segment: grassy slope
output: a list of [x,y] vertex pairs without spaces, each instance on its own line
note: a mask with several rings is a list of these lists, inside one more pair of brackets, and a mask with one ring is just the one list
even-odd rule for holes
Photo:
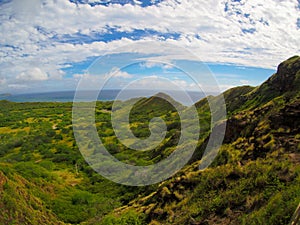
[[[101,216],[122,204],[122,196],[126,191],[124,187],[110,182],[93,172],[81,156],[76,146],[71,127],[71,103],[9,103],[2,100],[1,105],[2,116],[0,120],[2,131],[0,135],[0,169],[3,181],[0,190],[1,200],[0,215],[0,224],[39,224],[43,218],[47,218],[42,224],[59,224],[59,221],[76,224],[84,221],[92,217]],[[128,195],[130,200],[130,192]]]
[[[228,120],[225,141],[218,156],[211,167],[204,171],[198,171],[198,158],[205,144],[206,133],[199,142],[197,151],[200,152],[191,165],[187,166],[170,179],[158,185],[139,188],[126,187],[112,183],[93,172],[80,156],[73,137],[71,122],[71,103],[11,103],[4,101],[0,102],[0,217],[0,224],[36,224],[83,223],[87,221],[91,224],[262,224],[287,224],[300,199],[300,142],[299,129],[300,107],[299,82],[300,78],[299,57],[293,57],[280,65],[277,73],[258,88],[242,87],[232,89],[224,93],[225,100],[230,116]],[[99,103],[96,112],[97,128],[110,151],[118,157],[136,164],[145,164],[148,159],[152,164],[172,151],[172,146],[164,148],[169,142],[176,146],[178,124],[176,112],[156,96],[149,99],[142,99],[136,107],[136,118],[131,121],[139,127],[136,131],[138,135],[147,137],[147,127],[143,127],[140,121],[154,115],[161,116],[166,119],[170,133],[163,145],[151,152],[143,158],[131,152],[115,140],[109,121],[111,103]],[[205,133],[209,130],[209,108],[205,99],[196,104]],[[153,109],[160,104],[164,104],[163,110],[156,115]],[[144,118],[141,111],[146,110],[150,110]],[[218,97],[210,97],[214,101],[218,101]]]
[[23,177],[11,171],[10,170],[9,165],[0,165],[6,167],[1,169],[6,173],[0,172],[0,210],[0,224],[12,224],[64,224],[60,222],[55,214],[45,207],[44,203],[39,198],[35,196],[34,191],[37,187]]
[[[209,169],[204,171],[198,171],[199,160],[182,170],[177,175],[161,184],[157,190],[148,196],[144,195],[130,203],[127,207],[116,210],[116,215],[133,209],[145,216],[144,222],[150,224],[288,224],[293,213],[300,201],[300,120],[300,88],[299,81],[300,57],[294,57],[280,64],[277,72],[261,86],[254,89],[250,87],[244,87],[232,89],[226,92],[224,96],[231,115],[228,120],[225,141],[216,159]],[[196,104],[199,110],[208,110],[207,101],[202,100]],[[214,101],[218,101],[218,97],[211,97]]]

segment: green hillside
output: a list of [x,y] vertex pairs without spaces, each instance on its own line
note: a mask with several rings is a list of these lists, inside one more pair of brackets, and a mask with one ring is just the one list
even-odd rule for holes
[[[199,164],[210,134],[210,109],[207,99],[203,99],[196,103],[201,129],[197,148],[189,164],[171,178],[158,184],[144,187],[133,187],[120,185],[107,180],[92,170],[81,155],[75,141],[72,126],[72,103],[16,103],[5,101],[0,102],[0,224],[105,224],[109,225],[176,224],[266,224],[274,225],[289,224],[294,212],[300,201],[300,56],[295,56],[278,65],[278,71],[259,87],[242,86],[231,89],[224,93],[228,116],[227,123],[220,123],[216,126],[227,126],[223,144],[217,157],[207,170],[199,170]],[[110,121],[113,102],[97,102],[95,116],[98,133],[106,148],[119,160],[134,165],[150,165],[162,160],[173,152],[178,143],[181,128],[179,115],[174,106],[165,100],[170,101],[183,111],[188,112],[189,108],[184,107],[164,94],[160,93],[149,98],[139,98],[130,113],[130,128],[136,137],[143,139],[150,135],[149,122],[153,117],[159,117],[166,121],[167,132],[162,144],[149,151],[135,151],[122,144],[115,135]],[[221,96],[208,96],[209,100],[218,103]],[[125,108],[120,107],[113,110],[121,116]],[[126,102],[119,105],[126,108]],[[89,127],[83,124],[82,129]]]
[[[225,92],[225,100],[228,106],[234,109],[234,114],[227,119],[227,130],[224,142],[218,156],[208,170],[202,171],[198,170],[199,161],[185,168],[173,178],[161,184],[158,190],[150,194],[134,201],[128,206],[117,210],[117,214],[132,208],[146,216],[145,222],[152,224],[288,224],[293,213],[300,201],[300,119],[300,85],[296,86],[300,68],[300,57],[294,57],[279,66],[279,71],[259,87],[253,90],[248,87],[235,88]],[[273,81],[284,74],[287,79],[279,82],[286,82],[287,89],[274,93],[270,91],[277,88]],[[195,104],[201,108],[205,108],[207,103],[201,101]],[[244,104],[236,109],[236,101],[240,102],[244,98]],[[267,93],[272,93],[272,97],[262,96],[262,92]],[[283,68],[288,68],[285,72]]]

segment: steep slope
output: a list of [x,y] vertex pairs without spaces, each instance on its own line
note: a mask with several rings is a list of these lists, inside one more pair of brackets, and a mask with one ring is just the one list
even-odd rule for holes
[[224,98],[226,105],[226,109],[229,114],[233,113],[234,111],[239,109],[247,100],[247,94],[248,94],[255,89],[255,87],[247,86],[242,86],[238,87],[232,88],[226,91],[219,96],[209,96],[206,98],[202,99],[196,103],[195,102],[195,107],[201,112],[208,111],[210,110],[209,105],[207,100],[209,99],[209,101],[213,102],[217,105],[220,104],[220,97]]
[[[299,56],[294,56],[278,65],[277,72],[261,85],[257,87],[246,86],[236,87],[225,91],[222,95],[225,101],[228,114],[230,115],[235,112],[238,112],[244,109],[248,109],[249,110],[263,105],[264,104],[277,97],[282,96],[288,99],[297,95],[299,90],[300,82],[300,77],[299,66],[300,68]],[[200,111],[204,111],[209,110],[209,106],[206,99],[203,99],[198,102],[194,104]],[[218,106],[218,102],[221,96],[208,96],[209,100],[215,102]]]
[[[291,141],[294,136],[300,133],[300,67],[300,57],[292,57],[278,66],[278,71],[260,86],[248,94],[247,99],[241,108],[248,108],[248,110],[242,110],[228,120],[227,125],[228,126],[225,139],[225,144],[236,140],[236,136],[241,137],[246,137],[254,136],[256,141],[258,136],[262,136],[264,133],[275,138],[273,143],[281,141],[278,145],[285,146],[289,149],[295,149],[298,147],[296,142]],[[260,144],[256,144],[256,149],[261,149],[261,145],[268,144],[264,142]]]
[[[288,224],[300,200],[300,89],[299,80],[300,74],[300,57],[296,56],[289,59],[279,65],[277,73],[260,86],[254,89],[250,87],[235,88],[224,93],[227,105],[234,113],[228,118],[226,135],[224,143],[217,157],[208,170],[198,171],[199,160],[182,170],[172,178],[160,184],[158,190],[149,195],[142,196],[133,201],[127,206],[116,210],[116,214],[121,215],[129,210],[135,210],[145,217],[144,221],[148,224],[268,224]],[[200,114],[203,109],[206,113],[208,106],[205,99],[196,104]],[[198,150],[204,147],[207,142],[203,141]],[[218,97],[209,97],[217,101]]]
[[16,174],[14,174],[7,167],[5,172],[9,175],[6,175],[0,171],[0,224],[6,225],[13,224],[25,224],[29,225],[34,224],[47,224],[51,225],[60,224],[64,224],[63,222],[59,221],[55,214],[45,207],[42,201],[34,195],[34,191],[37,187],[33,184],[24,178]]
[[243,105],[244,109],[248,108],[249,109],[260,106],[277,97],[282,96],[289,100],[290,96],[292,98],[299,94],[300,80],[300,74],[299,70],[300,66],[300,56],[294,56],[283,62],[279,64],[278,69],[277,67],[277,72],[261,85],[255,89],[247,95],[247,101]]
[[[300,87],[299,83],[300,71],[300,57],[293,57],[279,65],[277,73],[257,88],[247,86],[234,88],[225,92],[224,96],[228,112],[227,129],[224,142],[217,157],[209,168],[203,171],[199,170],[200,158],[206,144],[210,129],[210,114],[207,99],[200,100],[196,105],[199,114],[202,132],[196,154],[191,163],[171,178],[159,184],[145,187],[127,187],[110,182],[94,172],[85,162],[77,148],[73,135],[71,115],[72,105],[68,103],[13,103],[0,100],[0,224],[114,224],[118,225],[133,224],[255,224],[274,225],[288,224],[300,200]],[[97,102],[96,123],[99,135],[112,153],[126,162],[137,165],[157,162],[172,152],[180,134],[180,123],[177,110],[160,97],[173,101],[163,93],[149,98],[139,99],[131,113],[132,129],[138,137],[143,138],[148,136],[148,121],[155,116],[160,116],[166,121],[169,133],[161,145],[143,156],[128,151],[116,140],[110,121],[112,102]],[[220,96],[209,96],[209,100],[218,103]],[[87,124],[81,124],[82,130],[87,129]]]

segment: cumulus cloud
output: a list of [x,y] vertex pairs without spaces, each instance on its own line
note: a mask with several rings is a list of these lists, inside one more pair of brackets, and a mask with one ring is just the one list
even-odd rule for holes
[[113,68],[112,71],[106,76],[108,77],[112,76],[113,77],[122,78],[126,79],[133,78],[133,75],[128,73],[124,71],[122,71],[117,68]]
[[173,68],[172,62],[165,60],[163,61],[165,62],[152,61],[145,59],[146,62],[141,63],[141,65],[139,65],[143,68],[147,68],[160,67],[164,69],[169,69]]
[[16,78],[17,80],[34,81],[43,81],[48,79],[48,75],[39,68],[35,67],[33,68],[32,68],[19,74]]
[[[145,54],[152,54],[152,60],[169,60],[173,50],[153,48],[144,44],[148,40],[153,40],[188,49],[205,62],[222,63],[231,63],[248,66],[260,66],[266,68],[275,68],[278,63],[290,56],[300,52],[300,30],[297,25],[299,9],[297,0],[268,0],[264,1],[252,0],[233,1],[229,0],[214,0],[210,1],[198,0],[166,0],[148,7],[142,7],[139,3],[142,1],[134,1],[138,4],[112,4],[108,6],[100,5],[92,6],[88,4],[75,4],[69,1],[55,0],[44,1],[40,0],[25,0],[21,2],[17,0],[1,4],[0,61],[1,73],[11,77],[7,80],[19,79],[24,80],[37,80],[44,81],[51,79],[62,79],[65,74],[63,70],[67,67],[86,60],[90,57],[99,56],[123,46],[129,46],[133,43],[141,43],[140,48],[136,49],[127,48],[128,52],[137,52]],[[151,30],[157,32],[153,35],[131,36],[109,40],[100,39],[97,35],[110,34],[114,32],[132,32],[141,30],[146,31]],[[165,33],[173,33],[180,34],[177,38],[170,36],[160,37]],[[130,78],[129,74],[119,73],[120,78]],[[185,55],[177,55],[178,59],[192,59]],[[13,66],[5,66],[9,64]]]
[[182,90],[197,91],[201,91],[199,87],[196,84],[187,82],[186,80],[175,79],[168,79],[161,76],[156,75],[152,75],[152,76],[143,77],[139,79],[137,79],[131,82],[127,86],[127,88],[133,89],[154,90],[160,91],[171,90]]

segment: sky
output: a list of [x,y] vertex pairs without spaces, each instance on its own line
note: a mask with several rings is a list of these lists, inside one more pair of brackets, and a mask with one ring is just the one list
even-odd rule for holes
[[[300,50],[300,0],[294,0],[172,0],[4,0],[0,0],[0,93],[24,93],[75,90],[83,79],[89,80],[89,88],[98,88],[97,82],[103,82],[103,87],[110,89],[118,89],[130,86],[132,88],[169,88],[171,83],[186,90],[204,89],[214,91],[218,89],[222,91],[235,86],[246,85],[257,86],[274,73],[279,63],[292,56],[299,54]],[[216,83],[211,83],[205,78],[209,73]],[[197,81],[191,74],[201,77]]]

